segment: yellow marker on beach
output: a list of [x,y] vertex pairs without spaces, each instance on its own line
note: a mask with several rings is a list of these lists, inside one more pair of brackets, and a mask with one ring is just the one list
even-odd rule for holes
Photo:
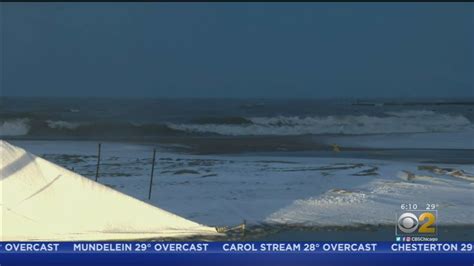
[[339,146],[336,144],[332,144],[333,150],[335,152],[340,152],[341,151]]

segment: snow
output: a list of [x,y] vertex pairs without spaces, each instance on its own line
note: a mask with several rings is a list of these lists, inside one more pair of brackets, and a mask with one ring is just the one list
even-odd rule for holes
[[1,230],[0,241],[27,241],[54,240],[59,241],[82,240],[109,240],[142,239],[168,237],[184,237],[196,235],[219,235],[214,228],[201,225],[140,201],[101,184],[97,183],[75,173],[34,155],[22,149],[0,140],[1,168],[0,183],[1,187],[0,204],[2,208]]
[[[458,164],[437,164],[430,168],[423,164],[411,161],[379,160],[348,158],[323,158],[319,157],[230,155],[195,155],[175,153],[159,146],[151,201],[147,200],[152,151],[155,147],[151,145],[107,142],[102,144],[102,162],[99,182],[154,205],[203,224],[218,226],[240,224],[244,219],[251,225],[263,223],[274,224],[320,226],[326,225],[395,224],[395,214],[403,203],[417,203],[420,207],[430,203],[439,204],[439,215],[438,224],[471,224],[474,219],[474,184],[470,176],[474,171],[474,165]],[[89,177],[94,177],[96,160],[97,144],[93,142],[59,141],[52,142],[34,141],[16,141],[15,143],[43,155],[47,158]],[[440,171],[428,169],[457,169],[462,171]]]

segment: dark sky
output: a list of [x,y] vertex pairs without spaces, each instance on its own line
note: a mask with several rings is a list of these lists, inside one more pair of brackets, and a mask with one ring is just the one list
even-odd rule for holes
[[1,3],[1,76],[2,96],[124,96],[147,97],[342,97],[474,97],[474,4],[470,3],[364,3],[173,3]]

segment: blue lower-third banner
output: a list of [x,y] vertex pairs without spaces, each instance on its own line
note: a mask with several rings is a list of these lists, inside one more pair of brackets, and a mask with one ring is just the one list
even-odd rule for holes
[[0,242],[0,252],[3,253],[473,253],[474,242],[352,242]]
[[262,265],[349,265],[353,266],[364,265],[418,265],[422,263],[428,265],[465,265],[472,266],[474,261],[473,246],[472,242],[352,242],[0,242],[0,266],[17,265],[89,265],[223,265],[227,266]]

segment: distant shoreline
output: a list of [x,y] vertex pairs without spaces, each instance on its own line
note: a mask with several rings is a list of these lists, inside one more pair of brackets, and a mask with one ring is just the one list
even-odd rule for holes
[[423,102],[412,102],[406,101],[408,102],[373,102],[357,101],[351,104],[353,105],[366,106],[428,106],[449,105],[474,105],[474,101],[445,101]]

